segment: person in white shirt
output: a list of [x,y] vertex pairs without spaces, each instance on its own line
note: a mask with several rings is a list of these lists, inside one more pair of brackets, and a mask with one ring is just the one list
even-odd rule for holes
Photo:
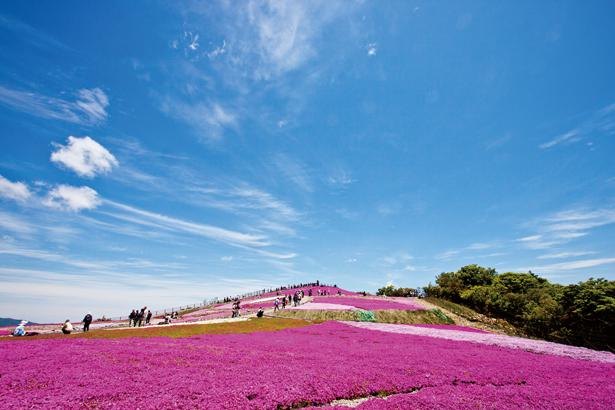
[[73,330],[73,325],[71,324],[69,319],[67,319],[63,325],[61,329],[64,334],[70,334]]

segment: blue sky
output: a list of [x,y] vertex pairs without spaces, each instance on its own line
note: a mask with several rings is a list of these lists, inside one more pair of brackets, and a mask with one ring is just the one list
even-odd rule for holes
[[534,271],[556,282],[571,283],[593,277],[615,278],[615,49],[615,5],[611,2],[320,2],[170,2],[45,3],[25,2],[3,3],[0,9],[0,272],[0,315],[42,321],[75,318],[90,310],[96,315],[118,315],[140,305],[161,308],[268,286],[320,279],[351,289],[372,291],[388,282],[405,286],[424,286],[438,274],[474,262],[502,271]]

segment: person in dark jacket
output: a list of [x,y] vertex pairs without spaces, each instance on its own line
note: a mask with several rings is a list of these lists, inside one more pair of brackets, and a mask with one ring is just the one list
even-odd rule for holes
[[150,309],[149,311],[148,309],[146,319],[146,324],[150,324],[150,321],[152,317],[152,313]]
[[129,327],[132,327],[134,323],[136,327],[136,313],[135,309],[133,309],[129,316]]
[[93,319],[91,314],[89,311],[85,316],[82,321],[83,323],[83,330],[84,332],[88,332],[89,331],[89,327]]
[[141,327],[145,318],[145,313],[147,309],[147,307],[145,306],[138,312],[137,313],[137,317],[138,327]]

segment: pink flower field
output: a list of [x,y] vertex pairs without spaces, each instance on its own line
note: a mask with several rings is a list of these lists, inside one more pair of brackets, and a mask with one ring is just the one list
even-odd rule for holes
[[314,297],[314,303],[325,303],[339,305],[353,306],[353,307],[365,310],[424,310],[421,306],[414,304],[410,301],[403,303],[397,301],[384,299],[385,298],[379,298],[356,296],[352,297],[342,296],[326,296],[318,297]]
[[[114,408],[149,409],[172,408],[239,409],[266,409],[312,407],[343,408],[334,401],[340,399],[368,398],[357,408],[366,409],[500,408],[587,409],[610,409],[615,398],[615,365],[605,355],[582,359],[543,352],[539,354],[515,348],[423,335],[407,334],[353,326],[338,322],[326,323],[268,333],[205,335],[176,339],[166,338],[9,340],[0,342],[0,408]],[[421,330],[447,332],[456,331],[414,327]],[[478,338],[483,334],[458,331]]]

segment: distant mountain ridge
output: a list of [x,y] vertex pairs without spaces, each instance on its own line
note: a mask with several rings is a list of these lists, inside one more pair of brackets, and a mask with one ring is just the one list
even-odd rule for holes
[[0,318],[0,326],[7,326],[18,325],[21,321],[21,319],[5,318]]

